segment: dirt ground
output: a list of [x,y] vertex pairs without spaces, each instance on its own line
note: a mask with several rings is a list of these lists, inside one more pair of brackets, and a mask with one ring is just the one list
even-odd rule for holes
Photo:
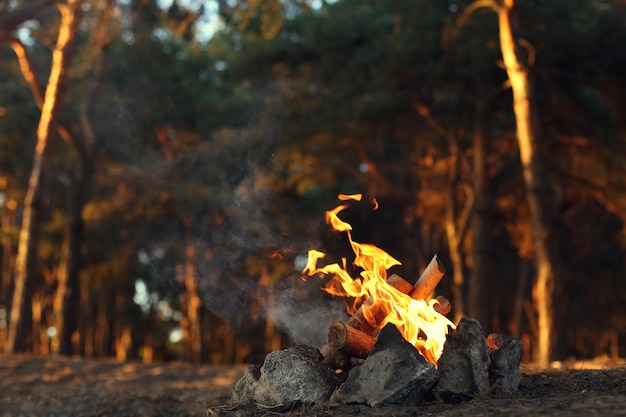
[[0,416],[115,416],[200,416],[267,417],[283,415],[287,417],[316,416],[321,417],[376,416],[392,417],[417,416],[559,416],[626,416],[626,365],[599,361],[571,363],[566,370],[540,370],[530,365],[524,365],[521,385],[517,393],[510,395],[490,394],[460,405],[432,404],[416,407],[387,407],[374,409],[366,406],[329,406],[303,407],[290,410],[265,410],[257,408],[236,408],[228,406],[231,390],[244,371],[244,367],[224,366],[197,366],[185,364],[154,365],[59,358],[41,358],[19,355],[0,355]]

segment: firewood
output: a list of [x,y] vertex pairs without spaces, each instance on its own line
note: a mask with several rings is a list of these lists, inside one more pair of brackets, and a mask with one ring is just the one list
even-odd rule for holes
[[[363,332],[370,335],[375,331],[385,318],[388,313],[388,309],[384,309],[385,305],[376,300],[370,298],[347,320],[346,324]],[[405,294],[407,294],[413,290],[413,286],[408,282],[396,274],[392,274],[386,281],[388,285],[390,285]],[[369,309],[374,318],[375,325],[368,322],[364,315],[363,309],[365,307]]]
[[[328,345],[324,345],[321,350],[324,359],[323,363],[333,369],[348,369],[351,363],[349,354],[344,351],[337,350]],[[364,316],[362,305],[346,322],[347,325],[370,336],[377,328],[368,323]],[[408,294],[413,289],[413,285],[396,274],[392,274],[385,282],[402,292]],[[382,323],[386,315],[383,306],[372,306],[372,300],[365,303],[372,308],[372,312],[375,318],[377,323]]]
[[346,371],[351,367],[352,363],[352,359],[350,355],[342,351],[331,348],[327,342],[320,350],[323,357],[322,365],[323,364],[327,366],[333,370],[341,370]]
[[[340,321],[333,322],[329,328],[328,337],[328,344],[322,348],[325,363],[333,369],[345,369],[350,357],[367,358],[376,341],[372,335],[384,320],[388,312],[383,304],[377,305],[375,300],[369,299],[344,323]],[[445,269],[436,254],[420,276],[414,286],[396,274],[392,274],[386,282],[401,292],[410,296],[414,299],[426,299],[433,291],[445,274]],[[433,306],[434,310],[443,315],[451,312],[451,306],[449,300],[442,296],[437,296],[437,302]],[[369,308],[376,325],[372,325],[366,320],[363,310],[364,306]]]
[[343,352],[353,357],[363,359],[367,357],[373,348],[376,342],[376,339],[370,335],[359,330],[340,321],[335,321],[330,326],[328,332],[328,343],[331,349]]
[[433,309],[437,312],[442,315],[444,315],[448,314],[451,310],[451,304],[449,300],[443,296],[442,297],[441,295],[436,297],[437,303],[433,305]]
[[445,274],[445,269],[437,255],[435,255],[425,269],[415,284],[414,287],[409,295],[414,299],[427,299],[436,287]]

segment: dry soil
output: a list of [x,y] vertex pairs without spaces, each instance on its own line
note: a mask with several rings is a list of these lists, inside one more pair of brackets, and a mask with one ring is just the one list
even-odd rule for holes
[[541,370],[531,365],[524,365],[519,392],[507,395],[493,393],[460,405],[432,404],[416,407],[387,407],[374,409],[366,406],[328,406],[303,407],[287,410],[236,407],[228,406],[231,390],[244,371],[242,366],[199,366],[184,364],[163,364],[147,365],[138,363],[64,358],[42,358],[23,355],[0,355],[0,416],[115,416],[197,416],[268,417],[276,416],[297,417],[311,416],[326,417],[369,416],[401,417],[416,416],[526,416],[626,416],[626,366],[622,363],[595,361],[571,363],[566,370]]

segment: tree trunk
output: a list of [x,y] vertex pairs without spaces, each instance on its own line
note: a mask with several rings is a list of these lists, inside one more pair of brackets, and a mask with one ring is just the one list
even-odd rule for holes
[[40,120],[37,131],[37,142],[34,161],[24,205],[23,218],[20,232],[15,272],[15,284],[8,338],[8,348],[12,351],[26,351],[32,343],[32,298],[35,288],[35,279],[37,267],[37,248],[42,211],[44,207],[43,195],[45,178],[49,175],[52,146],[56,129],[57,117],[63,97],[75,39],[80,20],[82,0],[70,0],[65,4],[58,6],[61,13],[61,20],[57,42],[52,55],[52,65],[41,112]]
[[[52,349],[53,353],[73,354],[72,343],[72,335],[76,328],[80,294],[78,275],[79,271],[80,242],[83,234],[84,224],[82,217],[82,211],[85,201],[85,196],[90,180],[90,174],[78,174],[76,180],[70,186],[70,193],[67,198],[68,208],[64,230],[64,237],[58,275],[58,284],[54,300],[53,309],[58,337],[53,340]],[[78,163],[82,166],[83,162]]]
[[511,322],[509,328],[511,336],[521,338],[522,330],[522,325],[524,314],[524,304],[527,298],[526,296],[527,292],[527,286],[531,273],[532,265],[528,259],[521,259],[518,273],[517,284]]
[[551,194],[541,153],[535,117],[528,71],[518,58],[512,20],[516,17],[515,0],[505,0],[498,10],[499,22],[500,46],[505,66],[512,88],[517,129],[517,137],[532,225],[532,233],[537,271],[536,288],[536,305],[538,317],[538,341],[536,361],[544,367],[550,363],[554,339],[554,308],[553,301],[555,278],[561,271],[559,255],[554,244],[553,222],[551,218]]
[[98,91],[98,87],[104,70],[105,58],[104,46],[109,43],[109,24],[113,8],[113,1],[109,0],[104,4],[104,8],[100,23],[100,28],[95,32],[96,41],[94,47],[98,52],[94,68],[94,75],[90,82],[88,89],[79,107],[79,118],[84,140],[80,141],[76,138],[70,141],[76,154],[76,168],[69,190],[64,238],[58,278],[58,285],[54,303],[55,324],[59,336],[53,343],[53,353],[72,354],[72,336],[77,327],[76,318],[79,314],[79,274],[81,265],[80,258],[80,245],[83,238],[84,222],[82,215],[83,208],[88,200],[88,196],[94,172],[94,164],[100,141],[91,127],[91,111]]
[[185,342],[186,350],[186,358],[191,361],[197,363],[201,362],[202,356],[202,338],[200,322],[200,316],[201,300],[198,293],[196,281],[195,250],[191,228],[192,224],[190,219],[184,219],[185,247],[185,265],[183,269],[183,282],[186,290],[185,305],[185,317],[187,321],[186,338]]
[[448,243],[451,261],[453,265],[453,299],[455,321],[459,321],[466,312],[466,301],[464,265],[461,249],[461,245],[465,237],[474,202],[473,192],[470,187],[464,184],[465,200],[462,211],[457,215],[457,184],[459,177],[459,168],[461,160],[461,153],[456,136],[450,130],[446,130],[433,116],[428,107],[416,101],[413,105],[417,111],[428,123],[432,129],[448,140],[451,159],[448,175],[445,217],[445,226],[446,238]]
[[10,299],[14,260],[14,248],[9,234],[10,230],[15,228],[15,209],[17,205],[14,200],[10,200],[0,207],[0,231],[2,246],[2,269],[0,279],[0,352],[4,352],[7,334],[8,320],[8,311],[10,308]]
[[276,318],[276,303],[274,287],[271,281],[271,277],[267,268],[263,267],[261,272],[260,283],[261,289],[265,296],[265,308],[266,312],[265,329],[265,333],[264,337],[265,341],[265,348],[266,352],[270,352],[281,349],[281,339],[280,334],[276,330],[275,324]]
[[471,221],[472,239],[472,267],[468,283],[467,313],[481,323],[487,333],[491,325],[490,321],[491,313],[489,296],[491,292],[489,288],[490,280],[494,279],[493,254],[493,232],[494,228],[493,205],[494,196],[486,159],[488,152],[485,113],[486,104],[479,104],[474,135],[473,152],[473,172],[474,210]]
[[467,184],[464,185],[465,199],[463,209],[457,215],[457,183],[459,176],[460,152],[458,145],[454,139],[449,138],[450,142],[451,156],[451,162],[447,187],[447,201],[445,215],[445,227],[451,260],[453,267],[453,300],[455,320],[457,323],[466,313],[466,302],[464,264],[462,255],[461,246],[466,234],[470,214],[472,210],[474,200],[472,192]]
[[447,188],[447,201],[445,213],[445,227],[450,257],[453,268],[453,299],[455,322],[457,322],[466,314],[465,303],[465,286],[463,270],[463,262],[460,250],[461,239],[456,222],[456,183],[458,175],[459,155],[459,150],[457,144],[451,144],[451,163]]

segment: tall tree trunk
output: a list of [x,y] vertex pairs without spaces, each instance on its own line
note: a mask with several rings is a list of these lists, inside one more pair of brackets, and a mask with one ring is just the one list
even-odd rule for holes
[[467,231],[474,202],[473,190],[467,184],[463,184],[465,199],[462,210],[457,214],[457,185],[459,178],[459,168],[461,160],[461,153],[456,136],[450,130],[446,130],[432,115],[429,108],[416,101],[413,106],[422,117],[426,120],[433,130],[448,140],[451,158],[448,174],[445,219],[445,231],[450,253],[451,261],[453,265],[453,300],[455,313],[455,321],[459,321],[466,312],[466,286],[461,246]]
[[15,210],[17,205],[14,199],[4,203],[0,210],[0,227],[2,247],[2,267],[0,279],[0,352],[4,352],[7,334],[8,320],[8,311],[10,307],[10,299],[14,260],[14,248],[9,234],[10,230],[15,228]]
[[494,278],[493,255],[493,202],[494,196],[486,159],[488,152],[486,122],[485,115],[486,105],[482,103],[478,107],[473,146],[473,172],[474,210],[471,221],[472,239],[472,267],[468,282],[468,292],[467,311],[468,315],[478,320],[487,332],[490,327],[490,320],[491,316],[489,294],[489,281]]
[[[86,200],[85,196],[90,182],[91,174],[77,174],[70,186],[70,192],[67,198],[68,210],[66,216],[66,223],[64,227],[64,237],[58,275],[58,283],[53,305],[55,321],[58,337],[53,340],[52,349],[53,353],[73,354],[72,343],[72,334],[76,330],[78,309],[80,305],[80,292],[78,276],[80,265],[80,243],[83,234],[84,224],[82,217],[82,210]],[[79,167],[83,167],[84,162],[79,162]]]
[[32,297],[34,293],[37,264],[37,247],[41,217],[44,206],[43,196],[44,192],[43,182],[49,173],[52,146],[56,129],[57,119],[63,97],[75,40],[81,13],[82,0],[68,0],[67,4],[58,4],[61,15],[61,20],[57,42],[53,51],[50,75],[42,107],[40,120],[37,131],[37,142],[34,161],[24,205],[22,224],[20,232],[15,272],[15,284],[8,338],[8,348],[12,351],[26,351],[32,343]]
[[264,337],[265,343],[265,347],[266,353],[280,349],[281,341],[280,333],[277,332],[275,324],[276,320],[276,299],[273,285],[270,274],[266,267],[263,267],[261,271],[260,282],[261,291],[264,295],[265,305],[265,333]]
[[531,94],[531,86],[527,69],[520,61],[518,56],[513,24],[517,12],[515,0],[504,0],[498,10],[500,43],[503,59],[512,88],[517,129],[517,137],[532,225],[532,233],[537,271],[536,288],[536,303],[538,318],[538,341],[536,361],[541,365],[547,366],[551,359],[555,333],[553,297],[556,277],[561,273],[560,259],[554,240],[551,193],[546,174],[545,162],[542,157],[535,117],[535,110]]
[[528,259],[521,259],[518,273],[517,284],[513,309],[512,316],[509,328],[510,334],[515,337],[521,337],[522,333],[522,325],[524,314],[524,305],[527,299],[526,295],[527,293],[527,286],[531,273],[532,265]]
[[450,257],[453,268],[453,299],[455,322],[458,322],[466,312],[465,301],[465,279],[463,271],[463,262],[460,248],[462,236],[460,236],[456,220],[456,184],[458,177],[459,155],[459,150],[456,141],[450,145],[451,151],[451,161],[447,186],[447,201],[445,213],[445,227]]
[[54,353],[72,354],[72,335],[77,329],[77,322],[76,318],[79,314],[79,297],[80,248],[84,230],[84,221],[82,215],[83,208],[88,200],[88,196],[94,172],[94,165],[99,144],[99,139],[93,130],[91,123],[91,113],[103,72],[106,58],[104,50],[110,39],[109,26],[113,8],[113,0],[108,0],[103,4],[104,9],[99,22],[100,27],[94,35],[95,39],[93,47],[97,52],[94,68],[94,75],[90,81],[88,89],[79,107],[79,118],[83,137],[81,142],[76,137],[70,142],[76,154],[76,167],[69,189],[67,213],[59,272],[57,290],[53,306],[55,322],[59,337],[54,341],[52,348]]
[[185,318],[187,321],[186,338],[185,342],[187,359],[198,364],[202,359],[202,338],[200,322],[200,316],[201,300],[198,291],[196,281],[196,267],[195,250],[192,233],[192,224],[190,219],[185,219],[183,223],[185,236],[185,264],[183,270],[183,281],[186,291],[185,302]]

